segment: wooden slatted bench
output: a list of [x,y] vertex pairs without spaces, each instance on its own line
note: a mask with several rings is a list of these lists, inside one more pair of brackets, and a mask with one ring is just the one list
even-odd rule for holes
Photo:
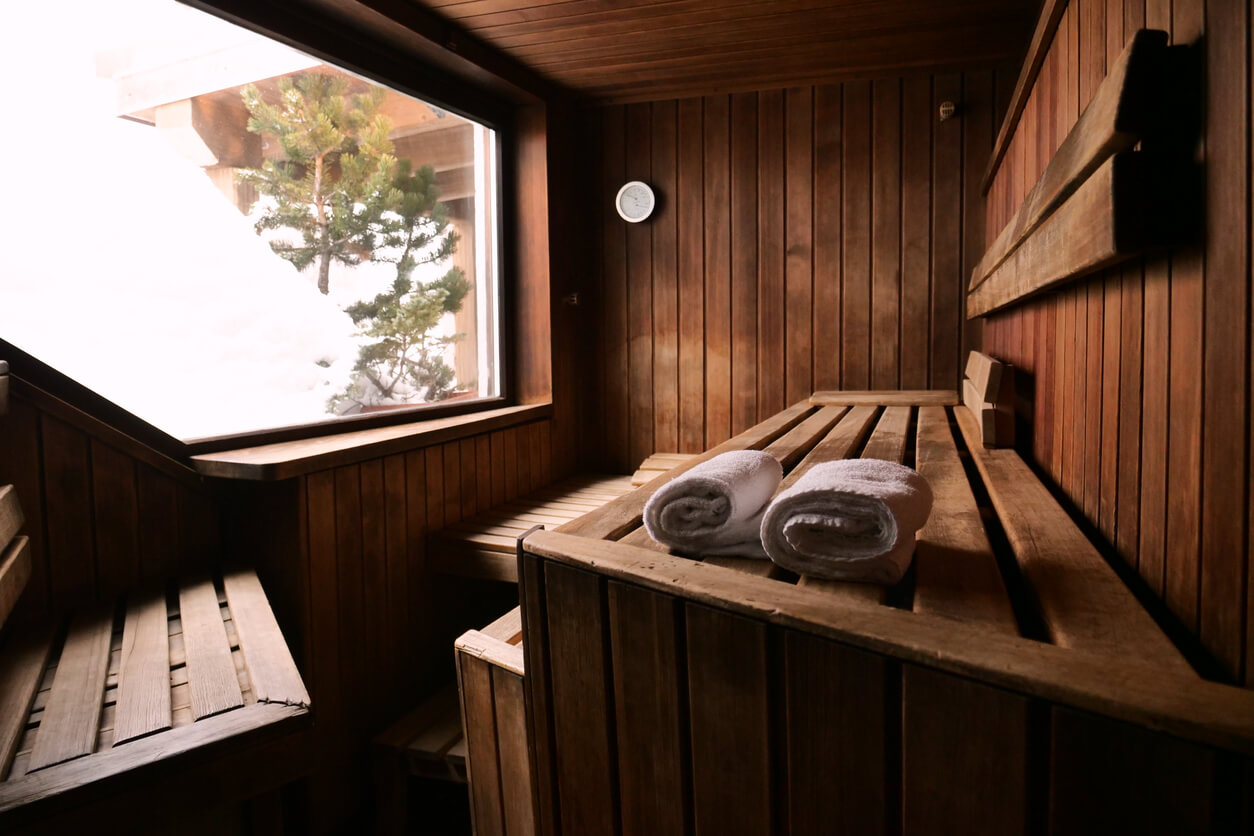
[[669,479],[713,454],[733,449],[765,449],[782,462],[786,487],[818,462],[852,456],[887,458],[915,467],[929,479],[937,498],[908,575],[893,589],[796,577],[765,561],[690,558],[670,553],[640,530],[643,505],[665,477],[552,532],[534,532],[523,541],[521,592],[541,832],[599,832],[616,824],[625,832],[701,831],[755,833],[824,833],[836,822],[855,833],[1032,832],[1045,821],[1053,832],[1229,832],[1254,766],[1254,693],[1203,680],[1015,451],[982,447],[980,428],[954,392],[890,393],[818,393],[667,474]]
[[[165,816],[187,816],[266,791],[300,775],[299,741],[286,745],[309,726],[310,699],[255,573],[243,568],[183,579],[175,585],[131,592],[119,600],[98,603],[73,614],[64,625],[48,629],[10,627],[0,638],[0,831],[8,833],[28,828],[59,833],[97,820],[102,810],[124,811],[137,797],[157,796],[158,800],[133,809],[117,827],[139,833]],[[0,533],[11,538],[22,519],[10,489],[0,489]],[[232,778],[213,777],[222,769]]]
[[521,613],[518,606],[481,630],[469,630],[455,642],[458,682],[442,689],[375,739],[376,805],[380,833],[408,833],[406,776],[469,783],[471,812],[477,833],[527,834],[535,832],[524,704]]
[[407,774],[417,777],[466,783],[466,746],[459,709],[458,693],[455,685],[450,684],[426,700],[375,739],[377,774],[385,784],[392,784],[396,775]]
[[669,453],[654,453],[646,458],[632,475],[631,480],[631,486],[637,487],[645,484],[676,466],[683,464],[692,458],[693,454]]
[[[376,738],[374,762],[380,832],[404,833],[407,816],[406,777],[469,781],[472,816],[481,832],[533,833],[524,720],[521,615],[517,607],[481,630],[470,630],[455,642],[460,688],[450,685],[428,699]],[[574,476],[431,534],[428,552],[440,571],[487,580],[517,582],[517,538],[537,526],[559,527],[622,496],[633,489],[629,476]]]
[[592,475],[572,477],[447,527],[431,535],[429,551],[437,568],[444,573],[489,580],[516,582],[516,537],[539,525],[551,528],[561,526],[621,496],[633,488],[629,477]]
[[517,607],[484,628],[466,632],[455,642],[461,710],[466,741],[472,817],[475,833],[496,833],[513,836],[535,833],[535,818],[524,694],[525,673],[521,610]]

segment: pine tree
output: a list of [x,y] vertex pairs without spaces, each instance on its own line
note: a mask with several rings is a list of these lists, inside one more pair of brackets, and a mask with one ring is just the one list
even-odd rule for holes
[[302,271],[316,262],[319,291],[328,294],[331,262],[355,265],[370,253],[370,231],[378,223],[396,167],[390,135],[391,121],[379,111],[387,91],[373,86],[366,93],[350,95],[348,78],[313,71],[280,80],[278,102],[266,102],[255,85],[248,85],[241,94],[249,112],[248,131],[275,137],[283,153],[282,158],[266,160],[260,169],[243,169],[238,178],[274,202],[263,210],[256,225],[258,232],[290,228],[300,234],[300,242],[272,241],[271,248]]
[[348,79],[315,71],[280,80],[278,102],[266,102],[253,84],[241,94],[250,115],[248,130],[277,138],[283,158],[267,160],[260,169],[243,170],[239,179],[274,201],[261,212],[256,231],[291,229],[299,233],[302,242],[272,241],[271,248],[301,271],[317,263],[319,291],[328,294],[331,263],[356,265],[364,261],[394,263],[396,273],[391,288],[369,301],[359,301],[345,309],[364,339],[350,385],[328,402],[329,410],[339,412],[346,406],[440,400],[448,396],[456,383],[454,371],[442,358],[443,351],[465,335],[432,336],[443,315],[459,311],[471,286],[460,268],[449,269],[441,278],[425,283],[413,279],[417,266],[445,261],[454,253],[459,238],[450,228],[446,208],[440,202],[433,169],[427,165],[415,170],[408,161],[398,161],[388,136],[392,122],[379,111],[387,92],[374,86],[365,94],[350,94]]
[[423,284],[412,277],[419,264],[439,263],[454,253],[459,236],[448,228],[447,211],[439,201],[432,168],[425,166],[413,172],[407,160],[399,163],[385,210],[370,236],[377,248],[373,260],[396,264],[396,276],[391,287],[368,302],[359,302],[345,309],[369,343],[362,347],[355,369],[359,376],[345,391],[331,400],[329,407],[336,412],[346,404],[404,403],[419,397],[431,403],[448,397],[455,383],[453,370],[440,356],[448,346],[464,338],[464,333],[437,338],[430,335],[444,315],[459,311],[471,287],[461,268],[452,268],[438,279]]

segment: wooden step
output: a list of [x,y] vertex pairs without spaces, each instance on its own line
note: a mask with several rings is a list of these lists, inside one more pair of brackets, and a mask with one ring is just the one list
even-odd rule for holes
[[462,782],[466,781],[464,738],[462,730],[458,693],[455,683],[450,683],[425,701],[376,738],[375,743],[377,754],[400,765],[411,775],[424,778]]

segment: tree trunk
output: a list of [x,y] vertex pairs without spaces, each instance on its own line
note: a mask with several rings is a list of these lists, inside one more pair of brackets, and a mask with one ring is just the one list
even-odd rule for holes
[[324,295],[329,294],[329,272],[331,260],[329,253],[321,253],[319,257],[319,266],[318,289]]
[[318,234],[319,252],[319,268],[318,289],[324,295],[329,295],[329,274],[331,258],[329,242],[329,232],[324,197],[322,193],[323,161],[323,155],[319,154],[315,161],[315,168],[314,189]]

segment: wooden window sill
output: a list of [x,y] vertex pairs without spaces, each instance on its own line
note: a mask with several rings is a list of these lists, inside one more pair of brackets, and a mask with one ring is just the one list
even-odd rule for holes
[[506,407],[467,414],[352,432],[192,456],[192,463],[201,475],[221,478],[258,481],[275,481],[454,440],[550,417],[553,411],[550,403]]

